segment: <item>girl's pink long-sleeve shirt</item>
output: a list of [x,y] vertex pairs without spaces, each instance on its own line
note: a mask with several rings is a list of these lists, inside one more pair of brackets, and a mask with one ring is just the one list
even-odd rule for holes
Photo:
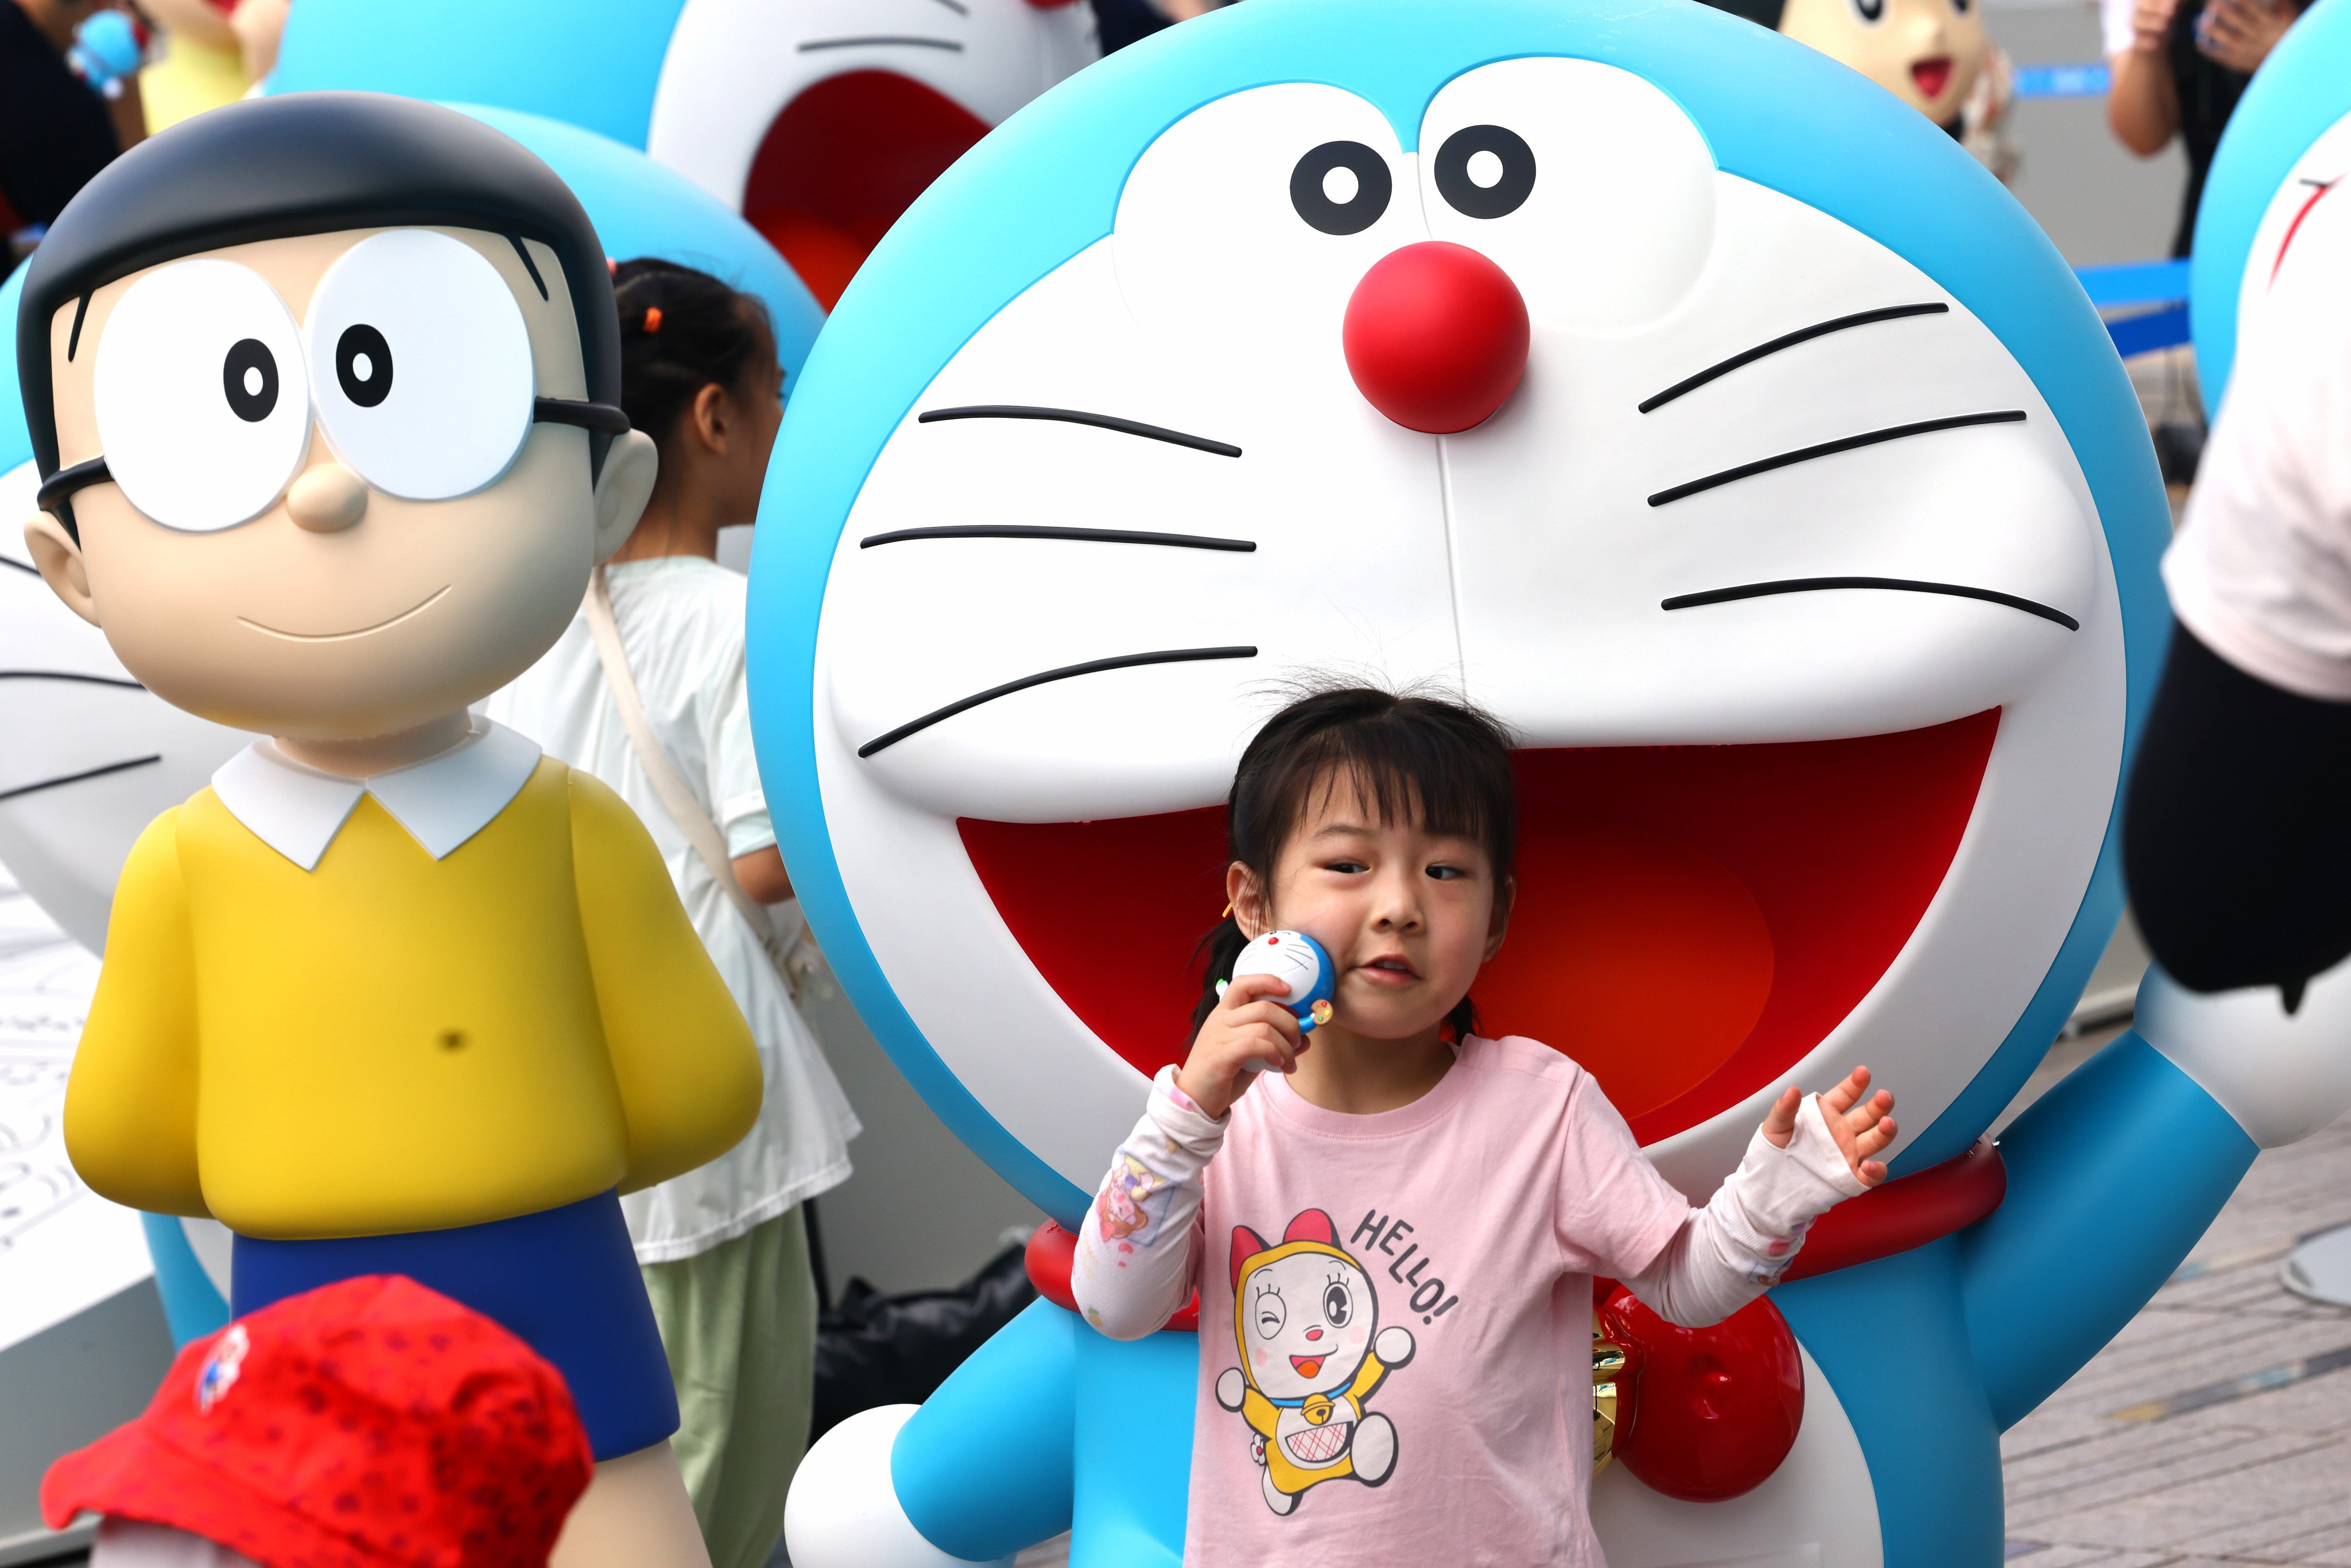
[[1588,1517],[1592,1275],[1618,1277],[1666,1318],[1694,1326],[1724,1318],[1777,1281],[1817,1215],[1860,1190],[1814,1100],[1806,1100],[1788,1150],[1757,1136],[1743,1163],[1704,1209],[1695,1209],[1654,1170],[1589,1073],[1538,1041],[1470,1037],[1438,1085],[1409,1106],[1364,1116],[1312,1106],[1280,1074],[1266,1073],[1220,1123],[1201,1113],[1165,1071],[1081,1227],[1071,1285],[1088,1322],[1118,1339],[1155,1332],[1198,1290],[1201,1355],[1185,1560],[1187,1565],[1447,1563],[1603,1568]]

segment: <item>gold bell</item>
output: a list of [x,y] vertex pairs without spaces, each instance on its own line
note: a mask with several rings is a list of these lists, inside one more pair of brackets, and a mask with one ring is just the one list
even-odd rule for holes
[[1318,1394],[1307,1398],[1303,1403],[1301,1412],[1307,1422],[1311,1426],[1320,1427],[1327,1422],[1332,1411],[1332,1402],[1325,1396]]
[[1604,1338],[1595,1312],[1593,1342],[1593,1473],[1595,1477],[1610,1464],[1619,1409],[1619,1379],[1627,1363],[1623,1347]]

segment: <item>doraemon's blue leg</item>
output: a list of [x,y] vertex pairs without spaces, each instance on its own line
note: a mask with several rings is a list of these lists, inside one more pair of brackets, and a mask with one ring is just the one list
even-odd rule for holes
[[896,1406],[864,1411],[834,1427],[812,1448],[794,1477],[786,1513],[786,1541],[792,1561],[810,1568],[852,1563],[886,1568],[948,1568],[960,1562],[997,1562],[1071,1527],[1077,1335],[1087,1333],[1072,1313],[1039,1301],[982,1346],[922,1406]]
[[944,1568],[956,1562],[995,1562],[1075,1526],[1071,1568],[1174,1568],[1182,1553],[1198,1353],[1196,1334],[1168,1331],[1132,1343],[1108,1340],[1063,1308],[1039,1301],[976,1353],[923,1405],[864,1412],[833,1429],[810,1453],[795,1478],[787,1514],[787,1539],[794,1562],[816,1568],[844,1562],[899,1568]]

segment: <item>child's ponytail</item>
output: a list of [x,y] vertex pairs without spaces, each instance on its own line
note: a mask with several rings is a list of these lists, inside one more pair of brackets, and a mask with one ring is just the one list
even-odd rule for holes
[[[1498,720],[1468,704],[1448,698],[1347,686],[1308,691],[1268,721],[1242,754],[1228,804],[1228,854],[1266,887],[1287,839],[1315,803],[1314,794],[1342,777],[1351,779],[1384,821],[1415,820],[1430,831],[1472,837],[1486,847],[1499,889],[1513,873],[1517,821],[1510,734]],[[1199,942],[1195,956],[1206,958],[1203,984],[1191,1023],[1195,1034],[1218,1003],[1218,988],[1248,940],[1230,910]],[[1457,1037],[1478,1032],[1477,1009],[1466,995],[1446,1018]]]

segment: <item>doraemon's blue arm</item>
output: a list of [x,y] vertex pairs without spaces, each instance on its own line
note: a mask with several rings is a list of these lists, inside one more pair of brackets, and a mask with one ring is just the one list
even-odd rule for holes
[[2351,1102],[2351,965],[2314,979],[2298,1012],[2287,1016],[2274,988],[2196,996],[2152,968],[2140,991],[2137,1030],[2116,1041],[2032,1106],[2000,1140],[2010,1184],[2001,1208],[1961,1236],[1967,1328],[1993,1417],[2003,1429],[2037,1406],[2124,1326],[2188,1255],[2262,1149],[2294,1142],[2331,1123]]

